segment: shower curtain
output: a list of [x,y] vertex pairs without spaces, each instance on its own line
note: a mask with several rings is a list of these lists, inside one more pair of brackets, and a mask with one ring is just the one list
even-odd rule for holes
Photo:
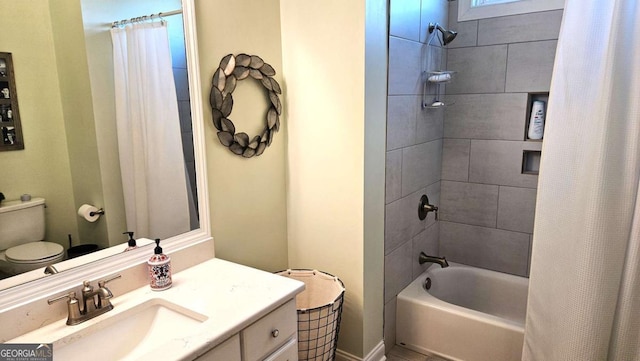
[[111,28],[113,48],[117,130],[127,226],[127,230],[136,232],[136,237],[165,238],[189,231],[190,227],[186,177],[175,85],[173,77],[166,22],[145,23],[135,23],[122,28]]
[[640,0],[567,0],[558,45],[551,87],[539,181],[523,359],[540,361],[595,360],[625,361],[640,360],[640,196],[638,190],[640,178],[640,20]]

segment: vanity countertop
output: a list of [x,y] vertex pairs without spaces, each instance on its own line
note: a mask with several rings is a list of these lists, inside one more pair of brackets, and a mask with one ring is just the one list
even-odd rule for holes
[[[206,320],[189,331],[189,335],[177,338],[171,337],[159,348],[145,355],[142,359],[192,360],[238,332],[280,305],[293,298],[305,288],[301,282],[219,259],[212,259],[173,275],[173,283],[170,289],[162,291],[152,291],[149,286],[144,286],[122,295],[115,295],[111,301],[115,308],[111,311],[75,326],[67,326],[65,318],[8,341],[10,343],[54,343],[53,355],[55,361],[56,351],[56,340],[74,340],[70,335],[149,300],[160,299],[168,301],[206,316]],[[94,345],[98,356],[100,347],[118,347],[105,339],[104,345]],[[87,355],[78,355],[78,359],[85,359]],[[167,328],[166,332],[170,334],[172,330]],[[123,279],[116,282],[127,282]]]

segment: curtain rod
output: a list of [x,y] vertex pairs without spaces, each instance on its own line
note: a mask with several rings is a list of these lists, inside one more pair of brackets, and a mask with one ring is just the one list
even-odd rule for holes
[[161,12],[128,19],[124,19],[119,21],[115,21],[111,23],[111,27],[115,27],[132,23],[137,22],[148,20],[153,20],[154,18],[158,18],[162,19],[163,16],[169,16],[173,15],[182,14],[182,9],[173,10],[165,12]]

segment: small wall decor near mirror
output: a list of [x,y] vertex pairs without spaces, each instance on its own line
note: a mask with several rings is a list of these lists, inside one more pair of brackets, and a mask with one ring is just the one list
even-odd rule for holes
[[[261,155],[272,142],[275,132],[279,131],[282,106],[278,94],[282,94],[281,87],[273,77],[276,73],[273,67],[265,62],[259,56],[240,53],[236,56],[229,54],[223,57],[218,68],[213,75],[210,97],[210,103],[212,108],[213,124],[218,131],[217,135],[221,143],[235,154],[248,158]],[[233,98],[232,94],[238,82],[249,77],[258,80],[267,91],[270,103],[267,111],[265,125],[262,133],[251,138],[244,132],[236,133],[236,127],[229,117],[233,108]]]
[[17,150],[24,149],[24,145],[18,103],[12,54],[7,52],[0,52],[0,128],[1,134],[0,151]]

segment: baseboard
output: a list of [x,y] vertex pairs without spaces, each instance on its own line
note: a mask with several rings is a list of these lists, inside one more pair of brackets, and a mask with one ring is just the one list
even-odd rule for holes
[[366,356],[364,359],[361,358],[339,349],[336,350],[336,354],[335,361],[386,361],[385,351],[385,347],[383,341],[379,341],[381,342],[370,352]]

